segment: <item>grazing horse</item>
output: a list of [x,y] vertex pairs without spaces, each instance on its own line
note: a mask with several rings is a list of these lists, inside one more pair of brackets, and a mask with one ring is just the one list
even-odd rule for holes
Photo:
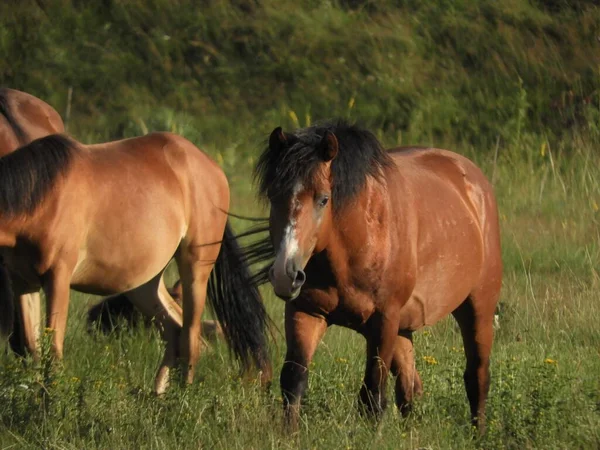
[[[166,348],[155,382],[156,393],[163,393],[168,385],[169,371],[176,364],[179,350],[185,380],[191,384],[199,354],[201,317],[207,295],[213,310],[222,326],[227,343],[246,369],[253,363],[263,370],[263,380],[271,375],[266,346],[266,314],[256,285],[252,284],[246,260],[228,223],[229,189],[226,177],[217,164],[185,138],[168,133],[153,133],[142,137],[88,146],[63,135],[52,135],[36,140],[0,159],[0,254],[11,274],[15,293],[21,295],[44,289],[47,300],[47,325],[52,331],[52,350],[56,358],[62,358],[70,289],[101,295],[128,291],[127,297],[146,315],[154,318],[159,324]],[[183,286],[183,310],[173,301],[164,284],[162,274],[174,256]],[[0,305],[0,330],[8,335],[12,324],[12,296],[4,296]]]
[[446,150],[430,148],[398,148],[386,152],[371,132],[343,122],[332,122],[287,134],[277,127],[271,134],[268,147],[260,157],[255,172],[261,196],[270,202],[270,236],[276,253],[274,263],[265,270],[277,295],[285,301],[285,325],[287,352],[280,379],[287,424],[291,429],[297,428],[300,402],[307,386],[309,364],[317,346],[329,325],[335,324],[354,329],[367,339],[367,359],[364,381],[359,397],[366,412],[378,417],[386,405],[386,381],[389,371],[396,377],[396,404],[402,413],[407,413],[414,397],[422,393],[422,384],[415,367],[412,333],[424,326],[431,325],[451,313],[458,322],[462,333],[466,358],[465,384],[473,421],[483,431],[485,406],[489,385],[489,363],[493,337],[494,312],[501,286],[502,268],[497,208],[492,187],[479,168],[466,158]]
[[[6,88],[0,88],[0,157],[5,155],[34,140],[50,134],[61,133],[65,130],[63,122],[58,112],[45,102],[27,93]],[[40,295],[37,292],[20,296],[18,306],[14,310],[14,329],[9,339],[11,349],[16,353],[23,356],[28,350],[35,355],[40,321]],[[0,260],[0,277],[8,281]],[[0,285],[0,292],[4,289]]]

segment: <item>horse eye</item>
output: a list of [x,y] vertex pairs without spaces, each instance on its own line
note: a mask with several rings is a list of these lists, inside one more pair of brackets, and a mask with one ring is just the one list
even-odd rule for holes
[[325,207],[329,200],[329,198],[327,195],[322,195],[318,201],[318,206],[321,208]]

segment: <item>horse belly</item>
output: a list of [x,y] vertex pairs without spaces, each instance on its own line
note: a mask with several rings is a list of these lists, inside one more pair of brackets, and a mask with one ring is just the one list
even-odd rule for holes
[[483,262],[483,245],[479,228],[473,225],[473,221],[465,220],[458,220],[450,227],[445,228],[443,233],[438,230],[434,230],[436,238],[423,240],[418,252],[415,286],[409,299],[403,308],[403,323],[406,329],[413,329],[427,325],[432,325],[455,310],[470,294],[479,281]]
[[147,273],[142,273],[132,274],[130,270],[119,267],[108,267],[101,262],[90,260],[83,260],[78,266],[71,280],[71,288],[77,291],[97,295],[110,295],[128,291],[145,283],[154,277]]
[[442,254],[438,255],[435,261],[419,268],[418,274],[414,290],[403,309],[404,322],[408,325],[407,329],[412,329],[428,325],[432,325],[452,312],[466,299],[476,285],[479,279],[481,266],[479,262],[480,258],[476,251],[468,258],[457,255],[450,256]]
[[127,291],[148,282],[163,270],[173,257],[179,245],[183,234],[177,221],[161,220],[155,216],[152,221],[132,220],[128,226],[120,231],[109,226],[91,230],[86,247],[81,249],[79,259],[71,281],[72,288],[80,291],[105,295]]

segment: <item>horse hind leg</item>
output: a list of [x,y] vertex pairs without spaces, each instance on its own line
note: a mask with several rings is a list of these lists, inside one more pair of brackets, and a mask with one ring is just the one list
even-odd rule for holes
[[481,434],[485,429],[485,408],[490,382],[489,364],[493,338],[493,333],[495,302],[482,303],[478,301],[479,297],[470,295],[453,313],[461,329],[466,359],[466,368],[464,374],[464,381],[471,412],[472,424],[478,428]]
[[181,309],[171,297],[168,292],[163,280],[162,273],[147,283],[127,293],[127,296],[136,307],[147,317],[157,321],[161,335],[166,345],[165,352],[155,380],[155,392],[159,395],[163,394],[168,387],[169,383],[170,370],[175,366],[177,359],[179,334],[182,326],[182,314]]
[[391,371],[396,378],[396,385],[395,389],[396,399],[396,405],[403,416],[407,416],[412,409],[412,404],[414,400],[422,395],[423,389],[420,377],[416,369],[413,344],[412,339],[412,332],[400,334],[396,340],[395,352],[392,360]]

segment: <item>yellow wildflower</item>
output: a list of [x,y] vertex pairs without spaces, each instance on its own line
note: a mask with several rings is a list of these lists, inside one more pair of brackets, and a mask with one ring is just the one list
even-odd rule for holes
[[351,109],[354,107],[355,102],[355,98],[353,97],[351,97],[348,103],[348,108]]
[[423,359],[427,364],[434,365],[438,364],[437,360],[432,356],[423,356]]

